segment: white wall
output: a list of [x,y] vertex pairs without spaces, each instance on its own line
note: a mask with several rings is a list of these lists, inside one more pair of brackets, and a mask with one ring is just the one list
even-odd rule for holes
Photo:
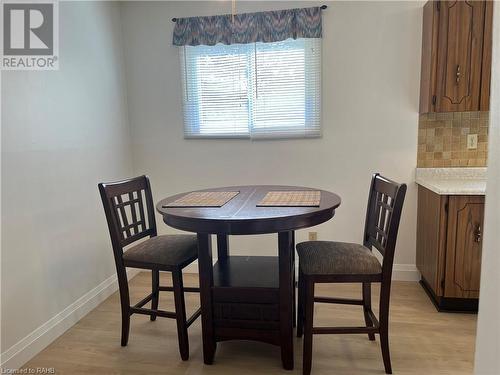
[[492,67],[492,77],[491,92],[488,167],[484,240],[482,253],[481,280],[481,296],[479,304],[479,312],[476,343],[475,368],[475,375],[495,375],[500,374],[500,325],[498,319],[500,315],[500,292],[498,287],[500,283],[500,276],[498,271],[500,266],[499,241],[498,230],[500,226],[500,7],[500,3],[496,3],[494,9],[494,17]]
[[[266,141],[234,140],[183,140],[181,86],[178,48],[171,45],[173,24],[171,18],[176,17],[231,13],[230,1],[209,2],[129,2],[122,4],[129,111],[132,133],[135,174],[146,173],[151,176],[156,200],[175,193],[201,188],[239,184],[279,184],[302,185],[330,190],[339,194],[344,200],[334,219],[318,227],[319,239],[361,241],[370,175],[378,171],[391,178],[408,184],[408,192],[403,214],[395,262],[399,264],[399,269],[415,270],[416,190],[413,179],[416,162],[422,2],[330,2],[323,14],[323,119],[324,135],[322,139]],[[235,253],[276,254],[276,241],[272,236],[251,238],[232,238],[231,245]],[[314,2],[237,2],[237,12],[312,6]],[[304,240],[307,234],[306,230],[298,232],[298,240]]]
[[60,2],[60,70],[52,72],[2,72],[2,101],[2,272],[1,295],[2,335],[1,340],[3,365],[8,368],[22,364],[39,347],[51,339],[78,319],[74,312],[84,306],[86,302],[96,302],[111,284],[115,271],[106,224],[97,189],[97,182],[131,176],[132,169],[122,50],[119,3]]

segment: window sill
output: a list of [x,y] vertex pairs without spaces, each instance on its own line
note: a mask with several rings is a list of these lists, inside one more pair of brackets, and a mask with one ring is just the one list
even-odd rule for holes
[[322,134],[316,134],[314,135],[271,135],[261,136],[261,135],[250,137],[252,136],[228,135],[184,135],[184,139],[189,140],[226,140],[230,139],[239,140],[262,141],[282,140],[301,139],[315,139],[322,138]]

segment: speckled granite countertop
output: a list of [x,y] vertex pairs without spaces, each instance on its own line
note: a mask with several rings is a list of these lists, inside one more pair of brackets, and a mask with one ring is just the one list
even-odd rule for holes
[[415,179],[416,183],[440,195],[484,195],[486,190],[486,168],[475,167],[477,168],[416,168]]

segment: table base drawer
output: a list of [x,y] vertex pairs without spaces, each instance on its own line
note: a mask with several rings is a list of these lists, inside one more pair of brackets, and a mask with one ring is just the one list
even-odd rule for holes
[[277,305],[279,302],[279,289],[263,288],[243,288],[235,287],[229,288],[213,287],[212,292],[214,303],[227,304],[235,303],[238,304],[248,304],[250,305],[255,304],[262,305],[266,304],[271,305]]
[[244,303],[216,303],[214,305],[214,320],[228,320],[235,321],[239,320],[250,321],[279,321],[279,306],[275,304],[266,304]]
[[237,340],[250,340],[259,341],[267,343],[274,345],[280,346],[280,334],[278,330],[247,328],[219,327],[215,327],[214,330],[216,341]]

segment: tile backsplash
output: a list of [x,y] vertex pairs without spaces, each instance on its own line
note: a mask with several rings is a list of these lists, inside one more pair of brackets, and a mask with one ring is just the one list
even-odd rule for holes
[[[457,112],[453,113],[437,113],[421,114],[419,118],[418,139],[417,167],[485,167],[487,163],[488,127],[489,112]],[[467,149],[467,134],[477,134],[478,138],[477,149]]]

